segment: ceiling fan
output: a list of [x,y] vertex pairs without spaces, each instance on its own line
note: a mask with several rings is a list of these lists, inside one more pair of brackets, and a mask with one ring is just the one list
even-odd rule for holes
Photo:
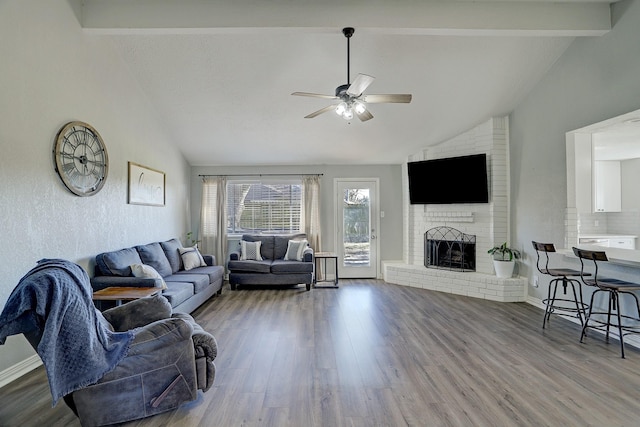
[[342,31],[347,40],[347,84],[338,86],[335,91],[335,95],[328,95],[305,92],[295,92],[291,95],[331,99],[337,102],[309,114],[304,118],[313,118],[325,112],[333,110],[346,120],[351,120],[355,114],[362,122],[372,119],[374,117],[367,108],[367,104],[380,103],[410,103],[412,98],[412,94],[376,94],[364,95],[363,93],[375,78],[365,74],[358,74],[352,83],[350,83],[350,39],[356,30],[351,27],[345,27]]

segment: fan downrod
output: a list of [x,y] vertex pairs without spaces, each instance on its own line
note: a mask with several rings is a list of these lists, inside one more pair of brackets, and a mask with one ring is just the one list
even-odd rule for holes
[[[356,30],[352,27],[345,27],[342,31],[345,36],[347,39],[347,85],[350,84],[350,39]],[[338,96],[337,91],[336,89],[336,96]]]

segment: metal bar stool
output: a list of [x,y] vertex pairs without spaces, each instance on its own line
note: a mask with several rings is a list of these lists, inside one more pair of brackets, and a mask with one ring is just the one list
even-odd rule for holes
[[[533,246],[536,251],[537,257],[536,267],[540,273],[554,277],[549,284],[548,293],[548,297],[541,302],[545,305],[545,312],[542,326],[544,329],[552,313],[562,316],[571,317],[577,317],[581,325],[584,325],[584,317],[589,306],[583,302],[582,286],[580,281],[570,277],[580,277],[581,272],[577,270],[566,268],[549,268],[549,253],[555,253],[556,249],[553,243],[543,243],[532,241]],[[573,299],[565,298],[557,298],[558,284],[562,284],[564,295],[567,295],[567,288],[570,284],[573,294]],[[544,266],[541,265],[541,253],[544,254]],[[578,289],[576,292],[576,285]]]
[[[581,333],[580,342],[583,342],[587,332],[587,328],[597,329],[605,332],[607,342],[609,339],[610,327],[617,328],[621,350],[621,357],[624,358],[624,336],[631,334],[640,334],[640,306],[637,295],[633,291],[640,290],[640,284],[611,278],[599,277],[598,272],[598,262],[607,262],[608,259],[605,252],[580,249],[573,247],[573,252],[580,260],[582,267],[581,279],[585,285],[597,288],[591,296],[590,307]],[[635,302],[637,316],[622,314],[621,299],[623,295],[630,295]],[[608,293],[608,311],[597,311],[594,307],[594,299],[597,294],[603,292]],[[593,261],[594,271],[591,277],[584,273],[585,267],[584,260]]]

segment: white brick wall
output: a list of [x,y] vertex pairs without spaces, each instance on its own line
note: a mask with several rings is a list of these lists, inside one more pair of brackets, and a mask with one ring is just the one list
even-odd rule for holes
[[568,207],[565,211],[565,231],[566,229],[564,247],[566,248],[570,248],[578,245],[579,223],[577,209],[574,207]]
[[[394,283],[502,301],[524,301],[526,297],[526,279],[501,280],[494,276],[492,260],[487,253],[488,249],[509,240],[509,212],[508,117],[491,119],[467,132],[434,146],[429,147],[410,157],[407,161],[416,161],[485,153],[488,158],[490,204],[420,205],[409,205],[408,184],[406,165],[403,166],[403,191],[404,209],[403,213],[405,245],[402,262],[383,263],[385,280]],[[476,237],[476,273],[426,269],[424,265],[424,233],[429,229],[438,226],[449,226]]]
[[383,277],[386,282],[401,285],[450,293],[491,300],[503,302],[526,302],[527,279],[521,277],[506,279],[501,279],[493,275],[469,272],[460,272],[428,268],[421,265],[409,265],[402,262],[383,261]]

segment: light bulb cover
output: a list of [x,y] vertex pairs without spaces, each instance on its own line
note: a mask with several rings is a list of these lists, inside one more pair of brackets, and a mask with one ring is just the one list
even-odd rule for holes
[[353,117],[353,111],[350,107],[346,109],[342,115],[342,117],[346,120],[351,120]]
[[344,102],[340,102],[336,107],[335,111],[338,115],[342,116],[345,112],[347,109],[347,104]]
[[357,102],[354,102],[354,107],[355,111],[357,114],[361,114],[365,112],[366,110],[366,105],[363,103],[359,101],[355,101]]

